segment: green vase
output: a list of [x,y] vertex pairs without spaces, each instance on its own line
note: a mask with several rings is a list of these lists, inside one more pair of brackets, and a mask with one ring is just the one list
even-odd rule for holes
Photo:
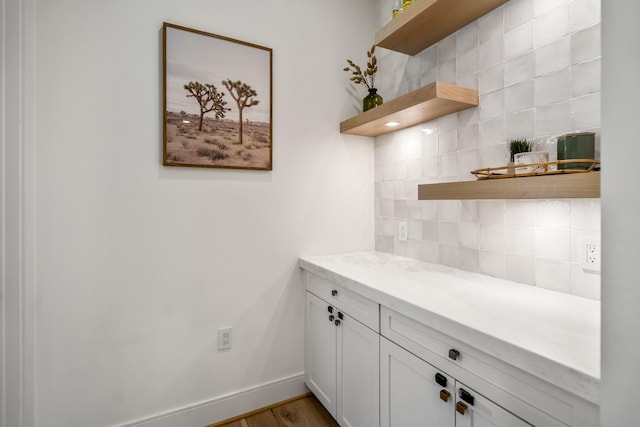
[[368,95],[363,99],[363,112],[381,105],[383,104],[383,99],[377,92],[377,88],[371,88]]

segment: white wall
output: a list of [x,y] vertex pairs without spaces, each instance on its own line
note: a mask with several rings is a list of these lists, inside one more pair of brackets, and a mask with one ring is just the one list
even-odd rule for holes
[[[376,138],[375,160],[376,176],[376,249],[594,299],[600,299],[600,274],[583,271],[580,264],[580,239],[600,237],[600,201],[596,199],[555,200],[417,201],[418,184],[476,179],[469,171],[479,168],[506,165],[508,161],[507,141],[525,137],[535,142],[535,150],[554,150],[546,144],[550,137],[576,131],[596,132],[596,147],[600,146],[600,5],[598,0],[512,0],[412,57],[380,49],[379,60],[382,76],[378,79],[379,93],[390,99],[437,80],[479,90],[480,106]],[[408,221],[409,241],[399,241],[398,221]],[[389,19],[389,9],[382,6],[379,25]]]
[[640,228],[638,224],[638,213],[640,209],[640,194],[638,190],[636,173],[637,167],[634,156],[629,153],[636,151],[638,128],[638,110],[637,101],[640,97],[640,86],[637,79],[640,74],[640,29],[637,24],[640,14],[640,4],[634,0],[622,0],[612,2],[602,1],[603,17],[603,141],[602,159],[605,166],[602,182],[603,258],[602,291],[602,359],[601,422],[602,427],[638,425],[637,412],[634,407],[640,376],[637,366],[640,356],[639,312],[640,290],[639,282]]
[[[373,248],[373,145],[371,139],[339,135],[339,121],[351,113],[353,101],[345,87],[348,81],[342,69],[345,59],[367,49],[373,41],[374,17],[368,0],[301,2],[262,0],[231,2],[149,0],[123,1],[40,0],[6,1],[27,11],[24,30],[10,29],[24,36],[26,66],[23,84],[35,93],[25,99],[26,109],[24,142],[26,187],[22,190],[28,209],[25,226],[34,238],[24,240],[26,257],[33,260],[30,277],[22,286],[35,292],[35,426],[106,426],[186,407],[254,386],[294,377],[302,372],[303,290],[296,262],[299,255]],[[273,48],[273,172],[161,167],[161,29],[163,20]],[[233,349],[218,353],[215,337],[219,326],[233,326]],[[18,141],[3,139],[5,146],[17,146]]]

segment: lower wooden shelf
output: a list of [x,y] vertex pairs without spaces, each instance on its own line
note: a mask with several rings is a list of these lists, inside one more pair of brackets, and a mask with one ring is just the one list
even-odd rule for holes
[[422,184],[418,186],[418,200],[470,200],[493,199],[547,199],[570,198],[600,198],[600,172],[588,172],[586,173],[578,173],[538,176],[498,179],[429,184]]

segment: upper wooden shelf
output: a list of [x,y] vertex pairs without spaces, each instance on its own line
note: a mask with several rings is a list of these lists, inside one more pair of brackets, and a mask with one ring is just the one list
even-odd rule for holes
[[418,200],[463,200],[468,199],[472,200],[487,199],[547,199],[570,198],[600,198],[600,172],[588,172],[586,173],[574,173],[498,179],[430,184],[423,184],[418,186]]
[[508,1],[509,0],[417,0],[408,8],[376,32],[375,39],[375,45],[406,54],[414,55],[444,38]]
[[[415,125],[478,105],[478,95],[477,91],[442,82],[437,81],[399,97],[342,122],[340,126],[340,132],[350,134],[366,136],[377,136]],[[401,123],[395,127],[384,126],[392,120]]]

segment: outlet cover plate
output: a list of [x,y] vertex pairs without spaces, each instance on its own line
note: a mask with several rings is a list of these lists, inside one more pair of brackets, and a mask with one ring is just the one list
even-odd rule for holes
[[594,272],[599,273],[601,270],[601,242],[599,237],[588,236],[584,236],[580,239],[579,244],[580,262],[583,270],[589,272]]

